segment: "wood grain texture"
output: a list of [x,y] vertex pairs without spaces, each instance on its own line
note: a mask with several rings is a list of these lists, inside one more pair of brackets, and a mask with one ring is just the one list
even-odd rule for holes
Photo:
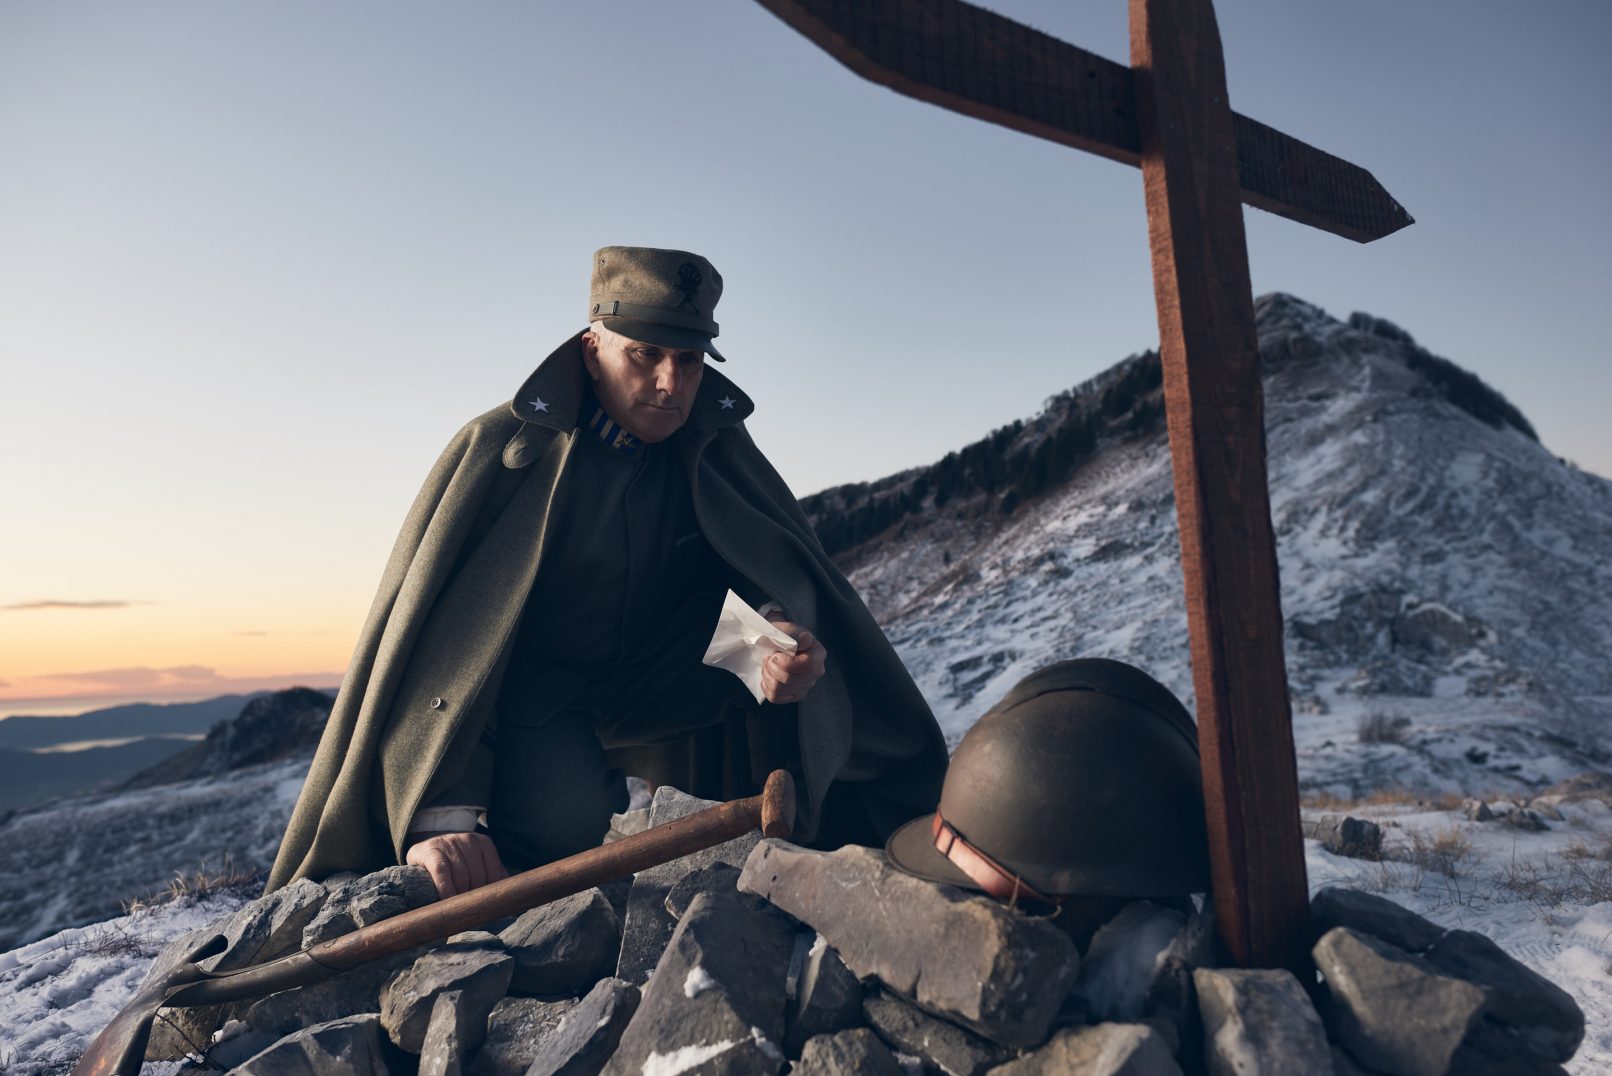
[[[1133,74],[1127,67],[962,0],[759,0],[760,4],[860,76],[908,96],[970,116],[1134,166],[1141,160]],[[1410,217],[1368,171],[1246,117],[1234,116],[1239,162],[1239,199],[1248,204],[1362,243],[1380,238],[1413,222]]]
[[1154,276],[1207,808],[1216,922],[1232,958],[1240,965],[1303,969],[1308,961],[1308,905],[1274,538],[1269,509],[1260,367],[1244,232],[1238,196],[1236,142],[1216,22],[1209,0],[1130,0],[1132,56],[1138,94],[1143,170]]

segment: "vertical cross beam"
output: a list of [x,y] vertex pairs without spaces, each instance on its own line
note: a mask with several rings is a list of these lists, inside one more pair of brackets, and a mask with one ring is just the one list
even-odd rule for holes
[[1216,20],[1209,0],[1130,0],[1131,48],[1173,470],[1206,797],[1215,916],[1222,939],[1237,965],[1304,969],[1308,963],[1308,906],[1274,537],[1269,508],[1260,366],[1239,189],[1237,147]]

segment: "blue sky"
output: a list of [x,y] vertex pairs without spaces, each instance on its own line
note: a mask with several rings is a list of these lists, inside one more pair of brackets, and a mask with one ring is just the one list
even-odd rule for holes
[[[443,443],[464,420],[508,398],[534,364],[583,323],[589,252],[608,243],[685,247],[709,256],[728,282],[718,317],[729,372],[759,403],[750,429],[799,494],[933,460],[1157,339],[1139,172],[921,104],[858,79],[753,2],[688,3],[92,3],[0,1],[0,344],[5,396],[1,607],[55,600],[128,605],[0,611],[0,693],[39,695],[72,674],[201,667],[226,677],[340,670],[409,497]],[[1219,10],[1233,108],[1370,169],[1418,220],[1411,229],[1365,247],[1250,209],[1246,213],[1254,291],[1287,290],[1342,316],[1359,309],[1395,320],[1431,349],[1477,372],[1525,411],[1551,451],[1611,475],[1607,203],[1610,6],[1597,2],[1223,3]],[[1127,59],[1125,4],[998,3],[995,9],[1116,60]]]

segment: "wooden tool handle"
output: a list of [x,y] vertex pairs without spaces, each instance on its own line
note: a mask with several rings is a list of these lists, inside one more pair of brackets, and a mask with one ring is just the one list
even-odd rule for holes
[[760,827],[767,837],[787,837],[792,833],[796,802],[793,780],[785,770],[770,773],[762,795],[720,804],[615,841],[392,918],[320,944],[306,952],[322,966],[344,970],[514,914],[719,844]]

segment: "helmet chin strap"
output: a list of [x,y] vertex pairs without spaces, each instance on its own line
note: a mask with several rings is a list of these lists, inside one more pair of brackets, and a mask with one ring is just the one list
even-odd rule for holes
[[1054,916],[1061,910],[1062,898],[1046,896],[1035,889],[1019,875],[1008,870],[969,842],[946,820],[937,809],[931,822],[935,848],[988,894],[1015,907],[1021,902],[1041,905],[1040,913]]

